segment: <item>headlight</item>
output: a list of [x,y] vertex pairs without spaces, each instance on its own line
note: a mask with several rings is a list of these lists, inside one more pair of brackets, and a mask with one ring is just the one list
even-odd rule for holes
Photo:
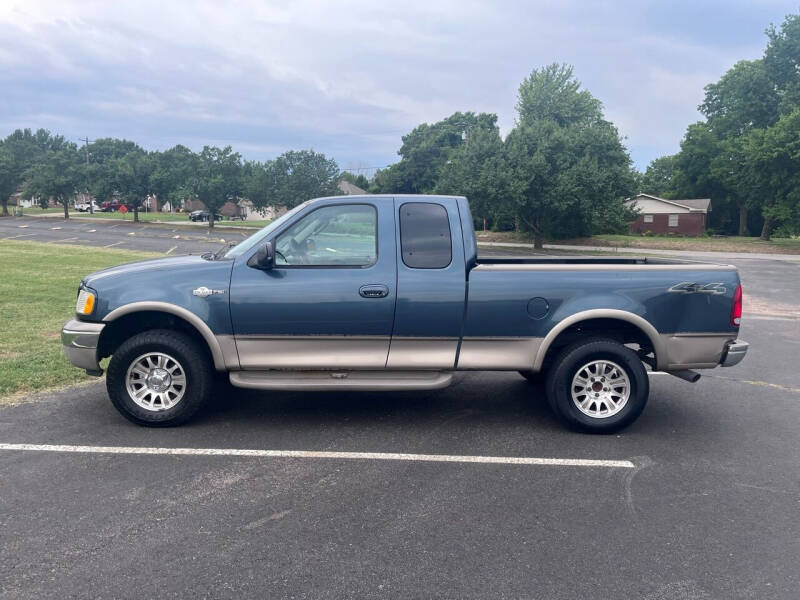
[[76,307],[76,313],[82,315],[87,315],[91,314],[95,306],[96,295],[92,292],[82,288],[79,292]]

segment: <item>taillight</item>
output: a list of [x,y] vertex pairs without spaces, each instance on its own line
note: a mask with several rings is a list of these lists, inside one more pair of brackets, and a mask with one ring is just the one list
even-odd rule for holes
[[742,287],[740,283],[736,289],[734,294],[730,320],[732,326],[740,327],[742,312]]

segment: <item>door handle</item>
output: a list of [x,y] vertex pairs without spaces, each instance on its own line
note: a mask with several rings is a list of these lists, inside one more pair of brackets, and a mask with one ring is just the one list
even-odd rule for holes
[[389,290],[387,286],[379,284],[368,284],[360,287],[359,291],[359,295],[365,298],[382,298],[388,296]]

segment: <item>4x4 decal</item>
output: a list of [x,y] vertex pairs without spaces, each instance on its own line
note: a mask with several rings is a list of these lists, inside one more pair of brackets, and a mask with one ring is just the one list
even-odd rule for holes
[[682,282],[667,289],[668,292],[681,293],[703,293],[717,295],[723,295],[727,291],[723,284],[719,282],[715,283],[701,284],[694,282]]

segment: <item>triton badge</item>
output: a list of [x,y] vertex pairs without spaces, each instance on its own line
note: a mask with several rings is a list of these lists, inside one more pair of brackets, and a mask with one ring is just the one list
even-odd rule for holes
[[192,290],[192,295],[204,298],[210,296],[210,295],[223,294],[225,293],[225,290],[219,290],[211,289],[204,286]]

